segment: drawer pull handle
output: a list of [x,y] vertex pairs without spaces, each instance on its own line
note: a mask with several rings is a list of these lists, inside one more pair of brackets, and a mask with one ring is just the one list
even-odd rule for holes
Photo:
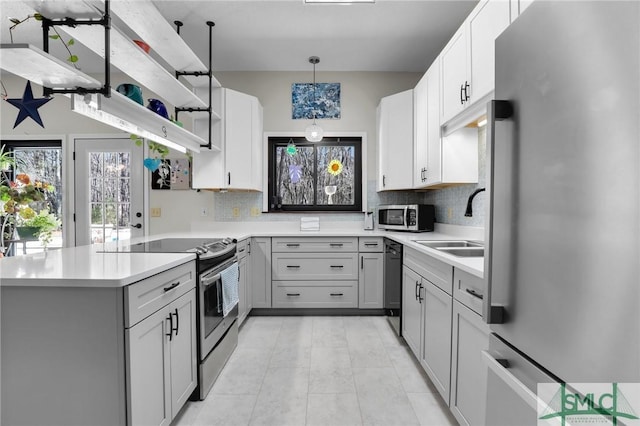
[[330,247],[342,247],[343,245],[343,243],[330,243],[330,245],[329,243]]
[[330,293],[330,296],[342,296],[345,294],[341,293]]
[[344,268],[344,265],[332,265],[329,267],[334,268]]
[[300,296],[300,293],[286,293],[287,296]]
[[301,267],[298,265],[287,265],[287,268],[291,268],[296,269]]
[[297,243],[289,243],[285,245],[288,247],[298,247],[301,245]]
[[472,289],[466,288],[468,289],[465,289],[467,293],[468,293],[473,296],[481,300],[483,299],[483,295],[478,293]]
[[167,292],[175,288],[180,285],[180,282],[174,282],[176,283],[172,283],[170,286],[166,287],[163,288],[164,292]]
[[368,247],[377,247],[378,245],[378,243],[365,243],[364,245]]

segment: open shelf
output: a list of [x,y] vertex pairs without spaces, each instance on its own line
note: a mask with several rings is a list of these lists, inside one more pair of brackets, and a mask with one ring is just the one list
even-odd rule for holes
[[[200,152],[201,145],[206,145],[207,141],[186,130],[117,92],[113,89],[109,98],[102,95],[72,95],[71,100],[71,110],[124,131],[144,137],[177,149],[177,145],[195,152]],[[219,149],[213,147],[214,151]]]
[[50,55],[37,47],[27,44],[0,44],[0,50],[2,58],[1,68],[11,73],[31,81],[39,85],[57,89],[96,88],[102,87],[102,83],[61,60]]
[[[155,60],[145,52],[116,27],[112,25],[111,32],[111,64],[129,76],[173,105],[179,107],[206,107],[207,105],[188,88],[179,81]],[[74,27],[60,27],[69,35],[102,57],[105,53],[104,32],[89,26],[78,26]]]
[[[164,18],[153,3],[147,0],[120,0],[111,2],[110,10],[131,29],[176,71],[194,71],[207,72],[208,68],[177,33],[175,28]],[[183,78],[195,87],[208,85],[208,77],[183,76]],[[219,82],[214,77],[212,81],[212,87],[221,87]],[[207,35],[209,28],[203,24],[202,29],[203,37]]]

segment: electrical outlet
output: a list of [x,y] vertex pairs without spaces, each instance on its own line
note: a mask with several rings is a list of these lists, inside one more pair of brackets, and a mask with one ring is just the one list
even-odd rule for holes
[[203,216],[207,216],[208,214],[207,208],[203,207],[202,207],[200,211],[200,215]]
[[447,216],[449,220],[451,220],[453,216],[453,208],[449,207],[447,210]]
[[239,218],[240,216],[240,209],[238,207],[234,207],[232,210],[232,216],[235,218]]
[[261,211],[260,209],[256,207],[252,207],[250,212],[252,217],[256,217],[260,215]]
[[150,213],[151,217],[161,217],[161,208],[157,207],[156,208],[152,208],[150,209]]

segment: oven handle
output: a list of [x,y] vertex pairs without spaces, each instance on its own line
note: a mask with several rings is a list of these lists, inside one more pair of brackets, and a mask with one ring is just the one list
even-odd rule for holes
[[200,281],[203,287],[208,287],[212,285],[216,282],[221,278],[221,274],[220,272],[212,276],[209,274],[205,275],[207,276],[202,277]]
[[203,287],[207,287],[211,285],[220,279],[222,271],[226,269],[234,263],[237,262],[237,256],[234,256],[226,261],[222,264],[207,272],[200,274],[200,283]]

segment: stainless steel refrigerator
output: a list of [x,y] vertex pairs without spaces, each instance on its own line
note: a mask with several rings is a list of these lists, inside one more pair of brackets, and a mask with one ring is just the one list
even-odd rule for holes
[[490,180],[486,270],[487,280],[484,317],[491,327],[490,348],[484,355],[488,370],[486,423],[510,425],[536,424],[536,385],[541,382],[591,383],[640,382],[640,4],[635,1],[536,1],[496,39],[495,101],[489,104],[488,153]]

